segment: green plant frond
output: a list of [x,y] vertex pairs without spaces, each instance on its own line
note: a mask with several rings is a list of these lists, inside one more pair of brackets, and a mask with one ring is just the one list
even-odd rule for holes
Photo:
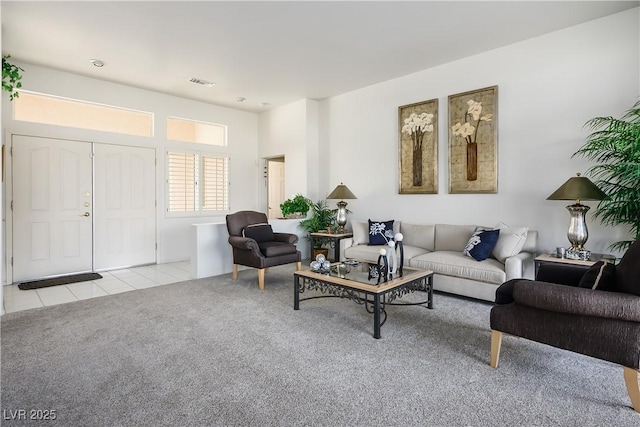
[[[596,185],[606,194],[606,198],[600,201],[594,212],[594,217],[599,219],[602,224],[607,226],[628,225],[636,239],[640,238],[640,100],[619,119],[612,117],[596,117],[586,122],[585,127],[591,130],[584,145],[577,150],[572,156],[581,156],[598,164],[587,169],[586,174],[592,177]],[[626,249],[632,242],[624,240],[613,244],[610,248],[619,249]]]
[[640,121],[640,100],[638,100],[622,117],[622,119],[627,120],[629,120],[633,122]]
[[[322,199],[316,202],[310,202],[310,208],[312,212],[311,216],[301,221],[299,227],[303,229],[308,233],[312,233],[327,229],[329,227],[336,227],[336,214],[337,210],[330,209],[327,204],[327,201]],[[322,245],[328,242],[319,239],[313,239],[318,244]],[[305,237],[310,240],[309,234]]]
[[634,241],[619,241],[609,246],[610,249],[624,253],[630,247],[633,242]]

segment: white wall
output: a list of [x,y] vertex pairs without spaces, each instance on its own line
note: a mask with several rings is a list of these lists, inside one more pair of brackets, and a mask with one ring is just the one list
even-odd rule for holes
[[[501,220],[511,225],[525,225],[540,232],[539,251],[568,244],[566,233],[570,218],[563,201],[547,201],[546,197],[577,172],[584,173],[591,164],[581,158],[570,157],[583,143],[588,131],[583,128],[584,122],[596,116],[619,116],[638,99],[640,66],[638,8],[625,12],[430,69],[321,101],[321,146],[328,148],[330,159],[322,166],[324,191],[331,191],[338,181],[344,181],[359,199],[348,201],[352,219],[396,219],[428,223],[450,223],[494,225]],[[448,194],[448,149],[447,96],[493,85],[499,85],[498,194]],[[398,106],[433,99],[439,98],[439,193],[434,195],[398,195]],[[586,247],[595,252],[608,252],[607,245],[627,237],[628,230],[605,228],[592,218],[592,210],[587,217],[590,236]],[[598,202],[585,202],[594,208]]]
[[191,224],[224,221],[224,215],[180,218],[168,218],[165,214],[165,152],[167,148],[202,149],[203,145],[168,141],[166,137],[166,117],[173,116],[228,125],[228,147],[219,151],[230,155],[230,211],[259,208],[258,196],[260,177],[257,153],[257,114],[249,113],[108,82],[23,63],[16,63],[23,68],[23,89],[48,94],[152,112],[155,116],[154,137],[135,137],[117,134],[14,121],[11,115],[12,109],[7,97],[3,95],[3,108],[2,121],[4,133],[3,138],[9,133],[14,133],[86,141],[155,147],[157,156],[158,232],[158,262],[169,262],[189,259],[190,251],[189,238]]
[[[319,147],[319,106],[316,100],[304,99],[260,114],[258,123],[259,143],[259,157],[266,158],[285,156],[285,197],[290,198],[300,193],[314,200],[323,197],[327,194],[320,194],[319,189],[322,165],[320,159],[323,155]],[[266,209],[266,186],[260,197]]]

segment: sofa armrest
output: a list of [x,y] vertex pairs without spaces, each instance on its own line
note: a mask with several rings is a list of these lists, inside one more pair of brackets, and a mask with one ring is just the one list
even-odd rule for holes
[[528,252],[521,252],[505,259],[505,267],[506,281],[513,279],[522,278],[526,278],[527,274],[527,270],[533,266],[533,262],[534,258],[533,254]]
[[354,239],[352,238],[345,238],[340,240],[339,245],[340,243],[340,249],[341,259],[340,261],[344,260],[345,258],[344,254],[346,249],[353,246]]
[[228,240],[231,246],[236,249],[243,250],[250,250],[254,256],[260,257],[264,257],[257,243],[254,239],[238,236],[229,236]]
[[514,283],[513,296],[515,303],[531,307],[554,312],[637,322],[640,322],[640,296],[625,293],[602,291],[537,281],[520,280]]
[[298,242],[298,237],[296,234],[279,232],[274,232],[274,240],[280,242],[282,242],[290,244],[294,244]]

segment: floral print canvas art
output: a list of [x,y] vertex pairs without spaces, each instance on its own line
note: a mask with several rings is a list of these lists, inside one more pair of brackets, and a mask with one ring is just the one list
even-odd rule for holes
[[449,111],[449,193],[497,193],[497,86],[486,88],[449,96]]
[[399,194],[426,194],[438,192],[437,158],[438,132],[437,126],[438,114],[438,99],[431,100],[399,107]]

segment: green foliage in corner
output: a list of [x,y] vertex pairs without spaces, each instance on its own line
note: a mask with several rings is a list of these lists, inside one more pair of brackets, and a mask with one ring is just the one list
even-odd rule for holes
[[[326,230],[328,228],[335,228],[336,224],[336,212],[328,207],[326,200],[320,200],[317,202],[311,204],[312,216],[301,221],[299,227],[310,233],[318,232]],[[317,247],[321,247],[328,242],[321,239],[315,239],[314,241],[317,245]]]
[[[590,120],[584,125],[593,131],[587,138],[587,142],[573,155],[579,155],[599,163],[587,170],[587,174],[591,174],[595,179],[595,183],[608,197],[600,201],[595,211],[594,216],[599,219],[603,225],[628,225],[634,240],[640,239],[640,100],[619,119],[611,117],[597,117]],[[612,249],[623,251],[627,249],[633,241],[628,240],[617,242],[611,245]]]
[[10,55],[4,55],[2,59],[2,90],[9,92],[9,96],[11,101],[15,98],[19,96],[18,90],[23,86],[21,82],[23,69],[10,63],[8,60],[10,57]]

